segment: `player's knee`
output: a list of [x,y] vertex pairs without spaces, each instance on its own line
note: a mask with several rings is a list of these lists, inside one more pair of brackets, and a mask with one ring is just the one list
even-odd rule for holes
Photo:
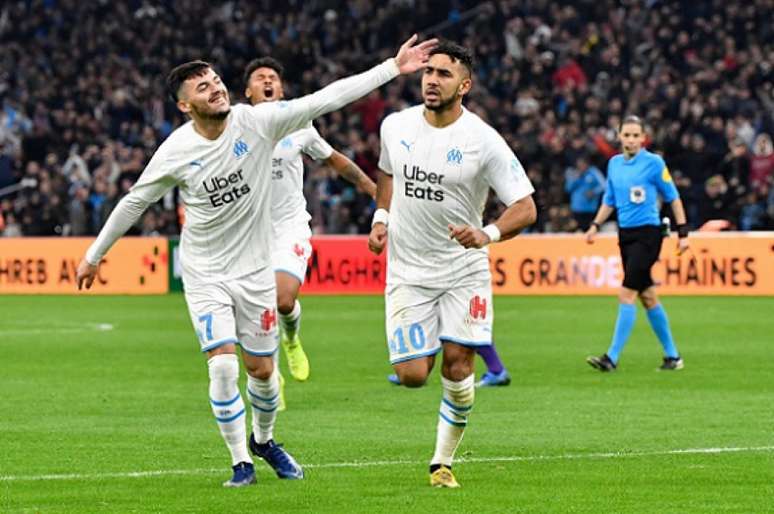
[[401,385],[411,388],[416,388],[424,386],[427,380],[429,373],[429,369],[426,362],[422,360],[415,361],[409,361],[395,366],[395,371],[399,378]]
[[291,313],[294,308],[296,299],[292,293],[288,292],[278,292],[277,303],[277,307],[279,312],[286,315]]
[[425,385],[427,380],[427,375],[417,372],[412,371],[412,372],[397,373],[400,380],[401,385],[411,388],[417,388],[421,387]]
[[641,302],[646,309],[651,309],[658,304],[658,300],[657,295],[652,290],[647,290],[640,293],[639,296]]
[[465,360],[458,360],[444,364],[443,369],[443,376],[453,381],[458,382],[463,380],[473,374],[473,365]]
[[254,378],[261,380],[268,380],[271,376],[274,370],[274,362],[271,356],[262,357],[257,357],[245,358],[245,367],[248,374]]
[[619,293],[619,302],[623,304],[634,304],[637,298],[638,294],[636,290],[630,289],[627,287],[623,287]]

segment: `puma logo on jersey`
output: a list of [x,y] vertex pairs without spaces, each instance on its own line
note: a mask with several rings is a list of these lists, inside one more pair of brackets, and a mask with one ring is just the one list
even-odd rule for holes
[[188,164],[192,167],[196,167],[203,168],[203,161],[201,160],[195,160],[193,161]]
[[404,146],[408,152],[411,152],[411,148],[413,145],[413,143],[408,143],[404,140],[400,140],[400,144]]

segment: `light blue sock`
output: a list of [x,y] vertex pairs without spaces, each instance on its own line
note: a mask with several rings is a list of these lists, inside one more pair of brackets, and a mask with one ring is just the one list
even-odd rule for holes
[[647,315],[651,326],[658,338],[664,350],[665,356],[673,358],[677,358],[679,355],[674,343],[668,318],[665,310],[660,303],[651,309],[647,310]]
[[607,352],[608,357],[617,364],[621,353],[630,335],[636,319],[636,306],[632,304],[624,304],[619,304],[618,315],[616,322],[613,338],[610,346]]

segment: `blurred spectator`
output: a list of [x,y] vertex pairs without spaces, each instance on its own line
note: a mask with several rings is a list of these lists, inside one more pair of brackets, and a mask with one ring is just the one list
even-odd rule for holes
[[753,150],[753,154],[750,160],[750,168],[749,179],[750,187],[755,191],[762,194],[766,193],[774,181],[774,151],[771,138],[768,134],[759,134],[755,139]]
[[704,186],[703,196],[700,201],[698,224],[701,225],[711,220],[721,220],[732,221],[730,198],[728,192],[728,187],[722,175],[714,175],[707,180]]
[[[243,66],[254,57],[271,54],[285,63],[291,97],[300,96],[388,57],[412,32],[449,37],[473,48],[477,62],[473,89],[465,105],[495,127],[516,152],[534,183],[540,218],[532,230],[575,230],[582,220],[572,218],[563,184],[565,171],[582,155],[600,170],[618,149],[615,134],[619,122],[628,112],[642,115],[649,124],[649,149],[666,154],[694,227],[713,209],[704,205],[708,179],[719,173],[726,192],[717,197],[717,179],[712,179],[713,206],[721,196],[723,214],[740,227],[742,210],[749,215],[760,202],[768,201],[774,166],[770,135],[774,130],[774,26],[771,22],[771,0],[708,0],[704,2],[669,2],[646,0],[578,0],[574,2],[503,0],[492,2],[461,0],[279,2],[227,2],[216,8],[201,0],[84,2],[62,0],[55,2],[3,2],[0,7],[0,121],[0,188],[28,179],[28,186],[0,197],[0,215],[5,221],[4,235],[20,228],[23,234],[92,234],[103,224],[110,209],[138,177],[157,145],[186,119],[166,97],[163,78],[174,65],[197,58],[212,61],[239,102]],[[319,133],[357,162],[372,178],[377,174],[379,125],[384,116],[419,101],[419,77],[401,77],[354,105],[316,120]],[[305,186],[315,231],[367,232],[373,203],[328,172],[311,165]],[[178,231],[176,195],[159,204],[157,212],[132,231],[167,234]],[[494,202],[486,207],[487,216],[496,215],[500,208]],[[749,187],[756,191],[758,200],[750,204]]]
[[585,232],[589,227],[599,206],[600,199],[605,190],[605,179],[599,169],[589,163],[588,159],[584,155],[577,158],[575,167],[569,167],[565,173],[565,191],[570,195],[570,208],[578,230]]

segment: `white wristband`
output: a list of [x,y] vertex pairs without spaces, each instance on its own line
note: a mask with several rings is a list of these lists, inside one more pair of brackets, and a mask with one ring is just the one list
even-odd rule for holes
[[500,241],[501,233],[495,224],[490,224],[486,226],[481,230],[489,237],[491,243]]
[[389,216],[389,212],[385,209],[379,207],[374,213],[371,226],[373,227],[376,223],[383,223],[385,226],[388,225]]

